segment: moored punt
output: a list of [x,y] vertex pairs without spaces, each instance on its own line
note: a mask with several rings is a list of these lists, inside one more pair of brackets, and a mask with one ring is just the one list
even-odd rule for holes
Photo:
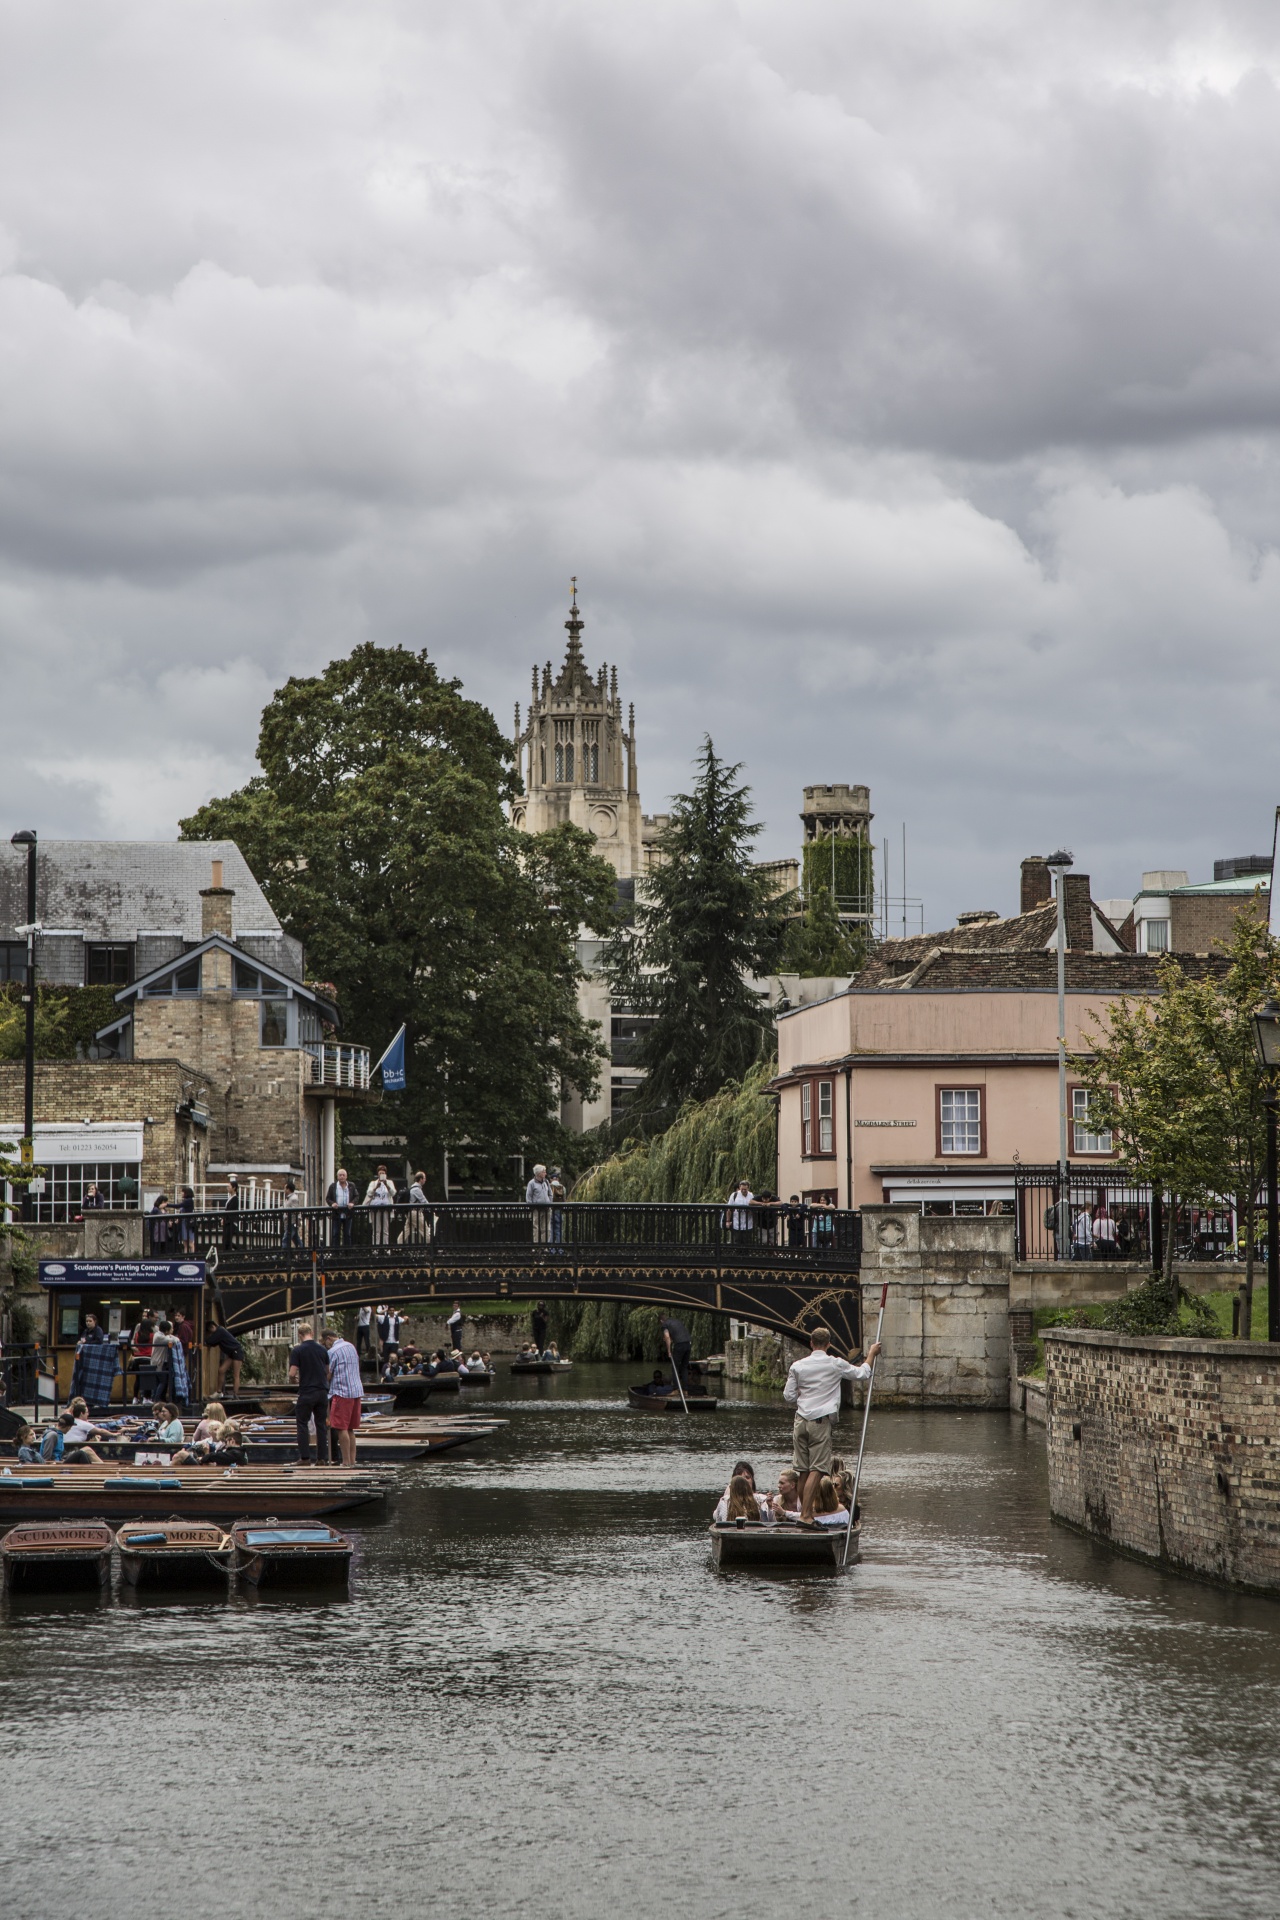
[[715,1412],[719,1401],[713,1396],[686,1392],[683,1401],[678,1391],[673,1388],[669,1393],[653,1394],[642,1388],[633,1387],[628,1390],[629,1405],[634,1409],[648,1413],[676,1413]]
[[514,1374],[549,1374],[566,1372],[572,1368],[572,1361],[562,1359],[553,1362],[542,1360],[525,1360],[515,1359],[510,1364],[510,1371]]
[[461,1387],[488,1387],[497,1377],[496,1368],[488,1369],[472,1369],[459,1376]]
[[65,1591],[102,1588],[109,1578],[113,1537],[111,1529],[100,1519],[78,1521],[24,1522],[12,1527],[0,1544],[5,1586],[13,1590]]
[[359,1468],[181,1468],[174,1471],[63,1465],[46,1472],[0,1473],[0,1525],[32,1519],[103,1518],[107,1520],[185,1518],[224,1520],[267,1513],[291,1519],[344,1511],[384,1499],[390,1479]]
[[225,1584],[232,1562],[230,1537],[218,1523],[170,1518],[163,1521],[141,1520],[121,1524],[116,1535],[124,1581],[135,1586],[204,1586]]
[[[713,1555],[717,1566],[800,1567],[836,1567],[844,1565],[845,1527],[830,1528],[812,1524],[786,1521],[775,1524],[711,1524],[709,1531]],[[856,1528],[849,1548],[848,1565],[860,1559],[860,1528]]]
[[250,1583],[324,1584],[348,1581],[353,1546],[347,1536],[323,1522],[283,1523],[269,1517],[263,1521],[250,1520],[236,1523],[231,1530],[236,1575]]

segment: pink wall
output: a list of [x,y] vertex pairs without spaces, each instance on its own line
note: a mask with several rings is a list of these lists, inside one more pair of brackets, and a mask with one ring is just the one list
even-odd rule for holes
[[[939,1085],[982,1087],[986,1134],[984,1155],[951,1157],[945,1165],[979,1175],[986,1166],[1010,1166],[1015,1152],[1025,1164],[1055,1163],[1059,1149],[1056,1049],[1057,996],[1043,993],[853,994],[784,1017],[778,1024],[780,1072],[830,1061],[835,1113],[835,1159],[802,1159],[800,1086],[782,1089],[779,1130],[779,1193],[837,1190],[841,1205],[850,1204],[845,1069],[834,1064],[850,1053],[935,1055],[924,1063],[860,1059],[851,1069],[848,1099],[852,1121],[853,1204],[876,1203],[886,1196],[872,1165],[919,1165],[922,1172],[937,1168],[936,1090]],[[1067,1042],[1070,1051],[1086,1051],[1098,1029],[1089,1015],[1105,1018],[1109,1002],[1101,996],[1067,996]],[[993,1055],[1030,1056],[1014,1064],[982,1057]],[[899,1126],[870,1126],[869,1121],[899,1121]]]

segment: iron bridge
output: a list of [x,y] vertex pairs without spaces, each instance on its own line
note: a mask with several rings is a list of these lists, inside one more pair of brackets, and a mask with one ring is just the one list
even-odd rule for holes
[[823,1207],[566,1203],[555,1208],[453,1202],[421,1208],[255,1209],[147,1219],[155,1258],[207,1251],[215,1305],[228,1328],[237,1334],[312,1312],[317,1305],[336,1313],[365,1305],[489,1300],[579,1299],[722,1312],[796,1338],[824,1323],[841,1351],[854,1353],[861,1345],[860,1289],[861,1221],[859,1213]]

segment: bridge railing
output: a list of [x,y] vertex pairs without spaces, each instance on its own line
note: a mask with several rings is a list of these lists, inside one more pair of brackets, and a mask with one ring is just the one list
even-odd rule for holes
[[496,1263],[508,1257],[645,1259],[837,1266],[856,1269],[861,1255],[861,1217],[857,1212],[825,1207],[571,1203],[545,1208],[513,1203],[448,1202],[421,1207],[277,1208],[147,1216],[145,1251],[153,1258],[180,1258],[215,1247],[222,1256],[262,1256],[283,1250],[319,1253],[336,1258],[365,1256],[423,1263],[491,1256]]

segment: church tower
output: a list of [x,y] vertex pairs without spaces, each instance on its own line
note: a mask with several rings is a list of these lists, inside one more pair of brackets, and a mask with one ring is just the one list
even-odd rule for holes
[[645,871],[644,829],[637,784],[634,712],[632,705],[624,728],[616,669],[601,665],[594,678],[585,663],[581,640],[584,624],[577,607],[575,576],[569,618],[564,622],[569,638],[563,665],[553,681],[551,661],[533,669],[531,701],[523,730],[518,702],[515,711],[515,747],[525,794],[512,805],[512,824],[534,834],[569,821],[593,834],[599,854],[611,862],[620,879],[633,881]]

